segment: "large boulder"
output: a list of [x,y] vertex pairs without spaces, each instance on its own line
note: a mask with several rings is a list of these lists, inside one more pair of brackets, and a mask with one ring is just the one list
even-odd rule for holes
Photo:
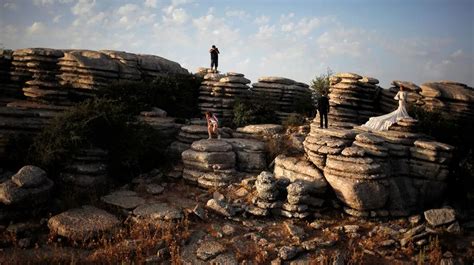
[[48,222],[48,226],[51,232],[54,234],[65,237],[71,240],[79,241],[83,241],[102,234],[109,232],[118,226],[120,222],[115,216],[103,210],[87,205],[80,208],[71,209],[50,218]]

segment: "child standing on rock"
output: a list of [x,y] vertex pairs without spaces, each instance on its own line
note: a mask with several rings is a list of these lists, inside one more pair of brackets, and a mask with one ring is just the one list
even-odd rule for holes
[[212,135],[215,134],[216,134],[218,139],[222,138],[221,137],[218,131],[218,118],[213,113],[208,111],[205,114],[207,122],[208,132],[209,138],[207,139],[212,139]]

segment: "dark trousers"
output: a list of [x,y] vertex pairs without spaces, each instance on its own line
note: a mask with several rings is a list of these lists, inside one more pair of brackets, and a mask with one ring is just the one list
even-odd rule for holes
[[211,70],[215,65],[215,69],[217,69],[218,65],[218,59],[211,59]]
[[323,112],[319,112],[320,120],[320,128],[323,128],[323,120],[324,117],[325,125],[324,127],[327,128],[328,128],[328,118],[327,113]]

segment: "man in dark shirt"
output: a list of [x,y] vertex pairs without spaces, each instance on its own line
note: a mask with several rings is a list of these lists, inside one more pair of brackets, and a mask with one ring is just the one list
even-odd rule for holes
[[218,56],[219,52],[218,48],[214,45],[212,45],[212,47],[209,52],[210,52],[211,58],[211,71],[215,66],[215,72],[217,72],[218,62]]
[[328,128],[328,118],[327,114],[329,113],[330,107],[328,98],[325,92],[318,100],[318,109],[320,117],[320,128],[323,128],[323,119],[324,117],[325,124],[324,128]]

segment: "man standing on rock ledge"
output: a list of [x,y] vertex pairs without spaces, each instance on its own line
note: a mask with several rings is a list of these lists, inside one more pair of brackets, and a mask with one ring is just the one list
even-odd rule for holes
[[323,128],[323,119],[324,117],[325,124],[325,128],[328,128],[328,115],[330,107],[329,101],[327,95],[327,93],[325,93],[319,98],[318,103],[318,109],[320,117],[320,128]]
[[220,53],[218,49],[215,45],[212,45],[212,47],[209,52],[210,52],[211,56],[211,71],[215,65],[215,72],[217,72],[218,62],[218,54]]

